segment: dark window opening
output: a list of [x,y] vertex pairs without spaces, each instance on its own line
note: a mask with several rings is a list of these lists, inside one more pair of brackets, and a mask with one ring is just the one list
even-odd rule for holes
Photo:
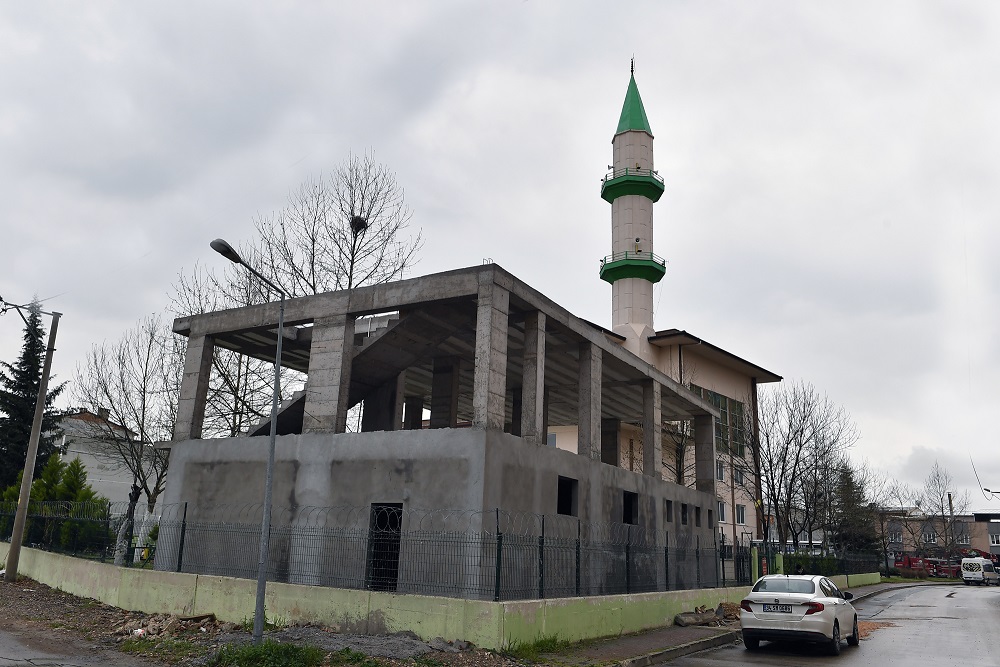
[[682,502],[681,507],[681,525],[688,525],[688,504]]
[[701,521],[701,507],[695,507],[695,527],[701,527],[702,522]]
[[673,522],[673,501],[668,499],[664,501],[664,518],[665,522]]
[[633,492],[623,491],[623,514],[622,523],[633,525],[638,525],[638,494]]
[[713,528],[715,527],[715,524],[713,514],[713,513],[712,509],[708,510],[708,527]]
[[366,572],[366,589],[378,591],[396,591],[399,575],[399,564],[401,540],[402,504],[396,503],[377,504],[373,502],[371,509]]
[[578,516],[578,480],[566,477],[558,476],[557,499],[557,514],[563,515]]

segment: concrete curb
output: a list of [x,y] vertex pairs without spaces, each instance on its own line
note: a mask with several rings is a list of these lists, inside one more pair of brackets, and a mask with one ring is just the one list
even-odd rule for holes
[[879,590],[866,592],[856,596],[850,601],[852,602],[864,600],[878,594],[893,590],[917,587],[936,586],[945,586],[954,584],[956,582],[932,582],[928,583],[898,584],[891,584],[891,587],[883,588]]
[[741,640],[741,632],[737,630],[730,630],[711,637],[705,638],[624,660],[618,663],[619,667],[645,667],[658,664],[699,651],[715,648]]

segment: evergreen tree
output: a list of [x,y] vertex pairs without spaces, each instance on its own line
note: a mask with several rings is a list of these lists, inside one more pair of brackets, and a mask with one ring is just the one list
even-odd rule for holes
[[[14,483],[24,466],[33,420],[47,341],[41,320],[40,305],[37,300],[21,312],[25,320],[22,352],[15,363],[0,362],[0,488],[4,488]],[[48,390],[34,474],[42,470],[49,459],[58,449],[60,416],[53,406],[55,400],[66,386],[61,384]]]

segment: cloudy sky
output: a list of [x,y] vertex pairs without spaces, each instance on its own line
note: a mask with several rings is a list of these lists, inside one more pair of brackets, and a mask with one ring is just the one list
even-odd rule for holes
[[[630,58],[655,138],[656,164],[667,190],[655,210],[655,251],[670,263],[655,295],[657,328],[680,327],[790,379],[809,381],[850,412],[863,434],[854,454],[917,484],[937,458],[965,488],[976,488],[970,456],[987,486],[1000,486],[998,332],[1000,152],[1000,4],[985,2],[503,2],[297,2],[3,3],[0,12],[0,297],[21,303],[36,294],[63,314],[53,372],[67,380],[93,344],[114,339],[144,315],[162,310],[179,271],[224,263],[207,245],[216,236],[237,242],[251,238],[253,217],[280,209],[291,190],[357,152],[371,151],[394,170],[427,242],[414,275],[494,261],[580,316],[608,326],[611,288],[598,279],[598,261],[610,249],[610,206],[598,196],[629,77]],[[20,319],[10,312],[0,320],[0,358],[14,360],[19,349]],[[1000,503],[977,494],[972,505],[1000,512]]]

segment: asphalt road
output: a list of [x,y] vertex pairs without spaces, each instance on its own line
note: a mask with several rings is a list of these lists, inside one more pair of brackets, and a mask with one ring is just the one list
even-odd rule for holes
[[837,665],[841,667],[899,665],[903,666],[972,665],[979,667],[1000,666],[1000,587],[968,587],[958,584],[950,586],[929,586],[890,590],[859,602],[855,605],[860,620],[892,623],[891,627],[877,629],[856,648],[843,644],[841,656],[827,656],[826,647],[789,644],[763,643],[758,651],[746,651],[742,645],[732,645],[674,660],[668,664],[678,667],[718,667],[724,665]]
[[48,637],[43,633],[12,628],[0,629],[0,667],[146,667],[155,663],[144,662],[130,656],[104,650],[90,643],[61,636]]

